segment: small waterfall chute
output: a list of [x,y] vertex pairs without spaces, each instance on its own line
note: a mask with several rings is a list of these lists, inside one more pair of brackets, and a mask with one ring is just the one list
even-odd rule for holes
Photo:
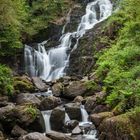
[[45,132],[47,133],[51,131],[50,117],[51,115],[52,110],[47,110],[49,111],[42,111],[43,119],[44,117],[45,127]]

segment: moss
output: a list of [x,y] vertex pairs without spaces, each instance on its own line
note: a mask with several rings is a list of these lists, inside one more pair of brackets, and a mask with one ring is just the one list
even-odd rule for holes
[[37,110],[34,106],[30,105],[28,105],[25,110],[26,110],[27,114],[31,115],[31,117],[35,120],[37,116]]
[[32,82],[31,81],[26,78],[28,77],[23,77],[25,76],[21,77],[15,77],[14,80],[14,88],[16,93],[25,92],[34,92],[35,91],[35,87],[34,87]]
[[12,73],[11,69],[4,65],[0,65],[0,94],[5,95],[9,95],[10,97],[13,93],[13,80]]

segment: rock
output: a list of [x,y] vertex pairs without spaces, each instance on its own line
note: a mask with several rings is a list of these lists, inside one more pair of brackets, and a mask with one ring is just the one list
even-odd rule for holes
[[81,121],[81,112],[80,105],[82,104],[78,103],[67,103],[69,104],[65,104],[65,110],[70,118],[72,120],[76,120]]
[[10,118],[13,113],[13,109],[15,108],[15,105],[12,103],[8,103],[6,106],[0,108],[0,120],[4,121],[4,120],[10,116]]
[[45,132],[45,124],[44,119],[42,113],[38,110],[37,109],[37,114],[35,119],[28,127],[28,129],[33,130],[31,131],[43,133]]
[[94,114],[90,115],[90,119],[93,123],[94,124],[98,127],[104,119],[109,118],[113,116],[113,113],[111,112],[101,112],[103,113]]
[[78,125],[72,130],[72,135],[77,135],[82,133],[82,132]]
[[0,107],[6,106],[8,103],[8,99],[9,101],[8,96],[0,96]]
[[90,113],[91,113],[96,106],[102,102],[102,99],[103,101],[106,95],[104,92],[98,92],[100,93],[96,93],[95,95],[87,97],[86,100],[85,104],[85,108],[89,114]]
[[78,96],[74,98],[73,102],[77,102],[82,103],[83,99],[84,100],[82,96]]
[[110,110],[109,106],[105,105],[97,105],[93,110],[91,113],[92,114],[97,113],[106,112]]
[[12,130],[11,132],[12,136],[16,137],[20,137],[20,136],[28,134],[27,133],[27,131],[26,131],[17,125],[15,125]]
[[47,136],[53,140],[73,140],[71,138],[63,133],[58,132],[54,131],[50,131],[52,132],[46,134]]
[[61,99],[57,97],[51,96],[49,96],[45,98],[41,101],[40,108],[42,110],[51,110],[55,108],[56,107],[61,104]]
[[52,130],[58,131],[62,130],[63,126],[64,126],[65,116],[65,112],[62,108],[58,107],[54,109],[51,114],[50,119],[51,126]]
[[69,99],[73,99],[78,96],[84,96],[85,92],[86,94],[87,89],[84,83],[80,81],[73,81],[71,82],[70,82],[69,86],[65,87],[64,86],[64,91],[62,92],[64,92],[63,96],[69,98]]
[[139,120],[140,116],[140,111],[135,111],[137,110],[133,111],[123,114],[109,118],[105,119],[101,124],[99,127],[99,140],[105,140],[103,139],[112,140],[139,140],[140,136],[140,118]]
[[4,136],[1,130],[0,132],[0,140],[5,140]]
[[72,130],[80,123],[76,120],[71,120],[67,122],[65,122],[64,128],[64,132],[68,133],[69,131],[71,134]]
[[46,91],[48,88],[48,86],[43,82],[41,78],[37,77],[32,77],[32,80],[34,84],[39,91]]
[[14,110],[13,109],[14,115],[15,117],[18,122],[24,126],[29,126],[29,124],[33,123],[36,118],[37,114],[37,109],[31,106],[25,106],[27,105],[22,106],[24,105],[20,106],[18,106],[20,105],[16,106]]
[[32,132],[34,133],[30,133],[26,135],[20,137],[18,140],[51,140],[51,139],[47,137],[42,134],[37,132]]
[[30,104],[34,105],[39,106],[41,102],[39,99],[40,98],[37,98],[34,94],[26,93],[20,93],[22,94],[18,94],[16,99],[16,103],[19,105]]
[[63,90],[63,84],[61,83],[57,83],[53,85],[52,88],[53,95],[57,97],[61,96],[61,94]]
[[35,92],[35,88],[31,80],[28,76],[24,75],[22,76],[20,76],[14,77],[14,88],[16,93],[18,93],[23,92],[21,93],[26,92],[24,93],[28,92],[32,92],[30,93]]

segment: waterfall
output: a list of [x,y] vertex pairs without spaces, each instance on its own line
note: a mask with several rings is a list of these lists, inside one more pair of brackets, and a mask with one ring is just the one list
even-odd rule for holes
[[81,105],[81,112],[82,118],[82,122],[88,122],[88,116],[89,116],[86,110],[85,109],[84,105]]
[[67,113],[65,113],[65,124],[67,124],[70,120],[70,119]]
[[[79,39],[84,35],[86,31],[94,27],[97,23],[101,22],[106,19],[111,15],[112,11],[112,5],[110,1],[111,0],[95,0],[95,1],[88,4],[86,8],[86,12],[84,16],[81,18],[81,22],[78,26],[77,31],[72,33],[68,32],[69,33],[64,34],[67,23],[65,24],[62,32],[63,32],[62,36],[60,38],[60,45],[56,46],[52,48],[46,52],[45,47],[45,43],[46,45],[47,41],[40,43],[38,45],[37,49],[33,49],[32,47],[25,45],[25,71],[31,76],[38,76],[47,81],[58,79],[63,76],[66,75],[65,68],[68,67],[69,63],[70,53],[76,49],[77,48]],[[69,16],[69,12],[67,22],[69,22]]]
[[47,110],[49,111],[42,111],[42,113],[45,123],[45,132],[50,132],[51,130],[50,117],[52,110]]

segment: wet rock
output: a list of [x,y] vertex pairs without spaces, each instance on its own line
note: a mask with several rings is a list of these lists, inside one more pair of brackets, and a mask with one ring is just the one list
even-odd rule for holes
[[63,84],[61,83],[57,83],[52,86],[52,91],[54,96],[59,97],[61,95],[63,88]]
[[81,119],[81,112],[80,105],[82,104],[78,103],[67,103],[69,104],[65,104],[65,110],[70,118],[72,120],[76,120],[80,121]]
[[18,140],[51,140],[51,139],[47,137],[42,134],[37,132],[32,132],[34,133],[30,133],[26,135],[20,137]]
[[90,115],[90,119],[93,123],[94,124],[97,126],[99,126],[102,121],[107,118],[109,118],[113,116],[114,116],[112,112],[101,112],[103,113],[94,114]]
[[69,120],[71,121],[65,122],[64,128],[64,132],[72,132],[72,130],[80,123],[76,120]]
[[41,102],[39,99],[40,98],[37,98],[34,94],[26,93],[20,93],[22,94],[18,94],[16,99],[16,103],[20,105],[29,104],[30,104],[34,105],[39,106]]
[[32,77],[32,80],[34,84],[39,91],[46,91],[48,88],[48,86],[43,82],[41,78],[37,77]]
[[85,106],[85,110],[86,109],[88,113],[91,113],[95,107],[103,101],[106,95],[104,92],[100,92],[98,93],[97,93],[94,95],[86,98]]
[[49,96],[45,98],[41,101],[40,108],[42,110],[51,110],[55,108],[56,107],[61,104],[61,99],[57,97],[51,96]]
[[28,129],[32,130],[32,131],[44,133],[45,131],[45,124],[44,119],[42,114],[38,109],[37,112],[35,120],[28,126]]
[[78,125],[72,130],[72,135],[77,135],[82,133],[82,132]]
[[87,89],[84,83],[80,81],[72,81],[74,82],[70,82],[69,86],[68,86],[64,88],[64,92],[63,96],[68,98],[73,99],[78,96],[82,96],[86,93]]
[[73,102],[77,102],[82,103],[83,99],[84,100],[82,96],[78,96],[74,98]]
[[64,126],[65,116],[65,112],[62,108],[58,107],[54,109],[51,114],[50,119],[51,126],[52,130],[58,131],[62,130],[63,126]]
[[63,133],[58,132],[54,131],[50,131],[52,132],[46,134],[47,136],[53,140],[73,140],[71,138]]
[[19,137],[23,135],[26,135],[27,133],[27,131],[26,131],[17,125],[15,125],[12,130],[11,133],[11,135],[15,137]]

